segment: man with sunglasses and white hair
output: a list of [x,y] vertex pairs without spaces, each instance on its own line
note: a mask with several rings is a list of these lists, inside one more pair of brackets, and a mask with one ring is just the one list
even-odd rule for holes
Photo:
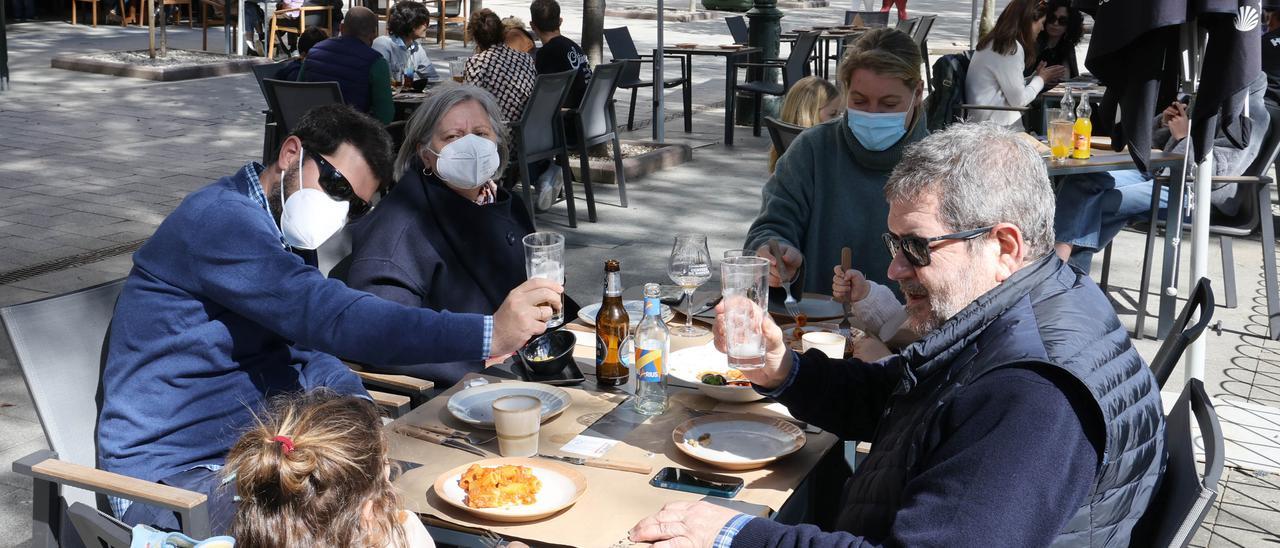
[[[789,526],[702,502],[673,503],[634,526],[630,540],[699,547],[927,545],[932,546],[1128,546],[1132,530],[1146,509],[1164,464],[1163,415],[1157,382],[1137,353],[1105,296],[1089,278],[1068,267],[1053,252],[1054,196],[1038,152],[1010,131],[987,124],[959,124],[910,146],[887,182],[889,277],[898,282],[906,299],[907,323],[923,337],[897,353],[874,362],[829,359],[813,349],[802,355],[788,349],[777,325],[765,319],[766,366],[744,372],[759,391],[781,401],[794,416],[852,440],[871,440],[873,448],[849,479],[832,532],[809,525]],[[724,348],[722,308],[717,311],[716,345]]]
[[[381,366],[486,359],[511,353],[532,336],[543,332],[563,289],[558,284],[534,279],[513,289],[493,315],[450,313],[400,305],[328,279],[294,250],[314,250],[346,224],[369,211],[375,194],[391,180],[391,137],[376,120],[341,104],[309,110],[280,148],[278,158],[267,167],[255,162],[189,195],[133,256],[134,264],[117,303],[108,338],[97,433],[98,466],[105,470],[208,494],[214,534],[225,531],[235,510],[219,472],[227,451],[270,395],[327,387],[343,394],[368,397],[357,376],[334,355]],[[181,528],[173,511],[114,498],[112,508],[125,523]]]

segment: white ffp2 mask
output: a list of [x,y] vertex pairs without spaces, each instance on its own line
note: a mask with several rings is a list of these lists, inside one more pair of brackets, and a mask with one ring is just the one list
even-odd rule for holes
[[463,190],[475,189],[487,183],[497,172],[501,159],[496,143],[486,138],[473,134],[468,134],[447,144],[437,153],[433,151],[437,157],[435,172],[445,182],[451,186]]
[[316,249],[345,226],[349,209],[349,202],[334,199],[322,191],[315,189],[301,187],[303,158],[305,157],[300,148],[298,176],[299,189],[285,200],[284,195],[285,176],[281,173],[280,192],[283,203],[281,219],[281,230],[286,243],[293,248],[312,250]]

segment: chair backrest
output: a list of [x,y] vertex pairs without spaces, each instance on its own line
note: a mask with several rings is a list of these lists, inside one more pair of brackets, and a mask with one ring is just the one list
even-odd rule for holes
[[914,36],[915,29],[916,29],[920,20],[917,16],[916,18],[901,19],[896,23],[895,28],[897,30],[905,33],[909,36]]
[[805,128],[784,122],[772,117],[765,117],[764,122],[768,130],[774,149],[780,157],[794,140]]
[[583,96],[582,102],[576,112],[582,125],[577,137],[585,142],[614,133],[615,129],[612,113],[612,100],[617,88],[618,79],[626,63],[620,62],[596,65],[592,78]]
[[70,520],[78,536],[87,547],[118,548],[130,548],[132,541],[132,532],[130,527],[98,510],[81,503],[77,502],[71,505],[68,510]]
[[[1166,419],[1166,448],[1168,456],[1164,473],[1147,509],[1133,531],[1130,545],[1149,547],[1186,547],[1190,542],[1215,501],[1224,466],[1224,439],[1220,422],[1200,379],[1190,379]],[[1194,439],[1191,428],[1191,416],[1196,419],[1204,449],[1204,474],[1198,473]]]
[[749,43],[749,28],[744,16],[734,16],[726,17],[725,20],[731,34],[734,43],[745,44]]
[[866,27],[884,27],[888,26],[889,12],[867,11],[845,10],[845,25],[853,24],[855,17],[859,16]]
[[571,85],[577,71],[572,69],[564,72],[538,75],[531,95],[524,108],[519,124],[519,144],[526,155],[531,156],[559,149],[564,143],[564,136],[561,109],[570,90]]
[[932,67],[932,92],[928,96],[926,106],[928,129],[932,132],[941,131],[954,122],[961,121],[963,114],[961,107],[964,103],[965,85],[971,54],[969,52],[943,55]]
[[[98,412],[97,397],[106,336],[116,303],[125,282],[121,279],[77,291],[0,309],[0,315],[51,449],[58,453],[60,460],[96,468],[95,431]],[[63,486],[63,495],[69,502],[82,502],[97,508],[96,497],[90,492]]]
[[806,76],[806,71],[809,65],[809,59],[813,55],[818,38],[822,33],[819,31],[810,31],[799,34],[783,67],[783,77],[784,91],[789,90],[792,85]]
[[257,83],[263,95],[264,99],[267,97],[267,90],[263,80],[270,78],[274,78],[277,73],[286,65],[290,62],[288,59],[274,63],[270,63],[254,65],[251,68]]
[[[1254,160],[1242,174],[1247,176],[1264,177],[1280,156],[1280,109],[1267,105],[1267,110],[1270,117],[1267,130]],[[1217,215],[1217,210],[1213,212],[1213,228],[1224,228],[1236,231],[1251,232],[1257,228],[1262,218],[1260,208],[1261,204],[1256,199],[1246,198],[1241,200],[1236,214],[1229,217]],[[1245,192],[1243,188],[1236,192]]]
[[[917,45],[923,45],[927,39],[927,37],[936,19],[936,15],[928,15],[917,18],[918,22],[914,29],[912,36]],[[925,63],[928,63],[928,59],[924,59]]]
[[[1180,313],[1150,365],[1160,387],[1162,388],[1180,359],[1187,346],[1199,338],[1212,319],[1214,307],[1214,300],[1209,278],[1201,278],[1197,283],[1188,301]],[[1192,314],[1198,311],[1198,317],[1194,324],[1188,326]]]
[[267,78],[263,80],[265,87],[269,109],[273,112],[279,125],[278,130],[283,137],[288,135],[306,112],[315,107],[331,104],[340,104],[344,103],[338,82],[291,82]]
[[613,60],[636,60],[637,62],[626,63],[619,78],[619,83],[628,84],[640,81],[641,63],[638,62],[640,57],[627,27],[604,29],[604,36]]

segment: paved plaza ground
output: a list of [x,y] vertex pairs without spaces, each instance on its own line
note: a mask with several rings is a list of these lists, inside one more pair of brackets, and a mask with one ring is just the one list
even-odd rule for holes
[[[130,254],[188,193],[254,159],[261,149],[263,100],[250,74],[168,83],[76,73],[48,68],[52,56],[60,53],[145,48],[146,33],[138,28],[72,26],[58,20],[10,25],[8,29],[13,89],[0,94],[0,307],[62,293],[124,276],[131,266]],[[664,280],[671,235],[679,231],[705,231],[713,253],[738,246],[760,203],[760,188],[766,178],[767,139],[752,137],[750,128],[738,127],[736,147],[722,146],[723,62],[696,59],[694,70],[695,132],[685,135],[674,120],[667,124],[667,140],[694,145],[694,161],[629,183],[630,208],[620,208],[611,186],[598,187],[600,223],[581,222],[578,229],[567,228],[563,203],[538,219],[542,226],[565,233],[569,247],[567,291],[582,304],[599,300],[599,267],[605,258],[622,259],[625,285]],[[1195,540],[1197,546],[1255,546],[1280,543],[1280,344],[1265,337],[1266,310],[1262,291],[1261,248],[1255,238],[1236,244],[1240,307],[1215,310],[1222,332],[1207,333],[1206,383],[1232,440],[1221,495]],[[30,537],[30,481],[10,472],[11,461],[46,446],[44,437],[6,337],[0,337],[0,547],[26,545]],[[1110,292],[1124,320],[1132,325],[1142,240],[1135,232],[1119,236]],[[940,14],[929,44],[935,55],[967,42],[969,4],[936,0],[912,0],[910,8],[918,14]],[[703,21],[666,24],[666,42],[729,43],[723,21],[718,17]],[[783,28],[835,21],[845,7],[788,10]],[[656,23],[651,20],[607,18],[606,27],[628,25],[641,50],[654,47]],[[484,4],[502,15],[528,16],[526,1],[488,0]],[[200,30],[171,29],[171,47],[200,48]],[[649,139],[648,95],[641,92],[639,128],[625,138]],[[446,50],[429,49],[442,71],[449,58],[470,53],[453,40]],[[576,38],[580,9],[564,1],[565,32]],[[1146,359],[1153,357],[1160,342],[1144,338],[1136,343]],[[1210,262],[1215,289],[1221,287],[1216,244]],[[612,0],[610,8],[650,5],[650,0]],[[668,93],[668,120],[677,113],[679,94]],[[626,97],[619,92],[619,118],[625,118]]]

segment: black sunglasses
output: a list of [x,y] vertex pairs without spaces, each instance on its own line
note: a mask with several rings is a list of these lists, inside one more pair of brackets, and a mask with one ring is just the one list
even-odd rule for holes
[[319,169],[318,183],[329,196],[349,203],[348,219],[354,220],[368,213],[373,207],[371,203],[359,197],[346,177],[324,158],[319,154],[307,149],[306,153],[315,161]]
[[928,266],[931,261],[930,253],[931,247],[934,242],[955,240],[962,241],[972,240],[988,233],[994,229],[995,225],[928,238],[916,236],[899,236],[890,232],[883,233],[882,238],[891,256],[895,257],[900,250],[904,253],[909,263],[916,267]]
[[1063,26],[1067,26],[1070,20],[1070,15],[1059,16],[1057,17],[1051,15],[1046,17],[1045,22],[1046,25],[1056,23]]

